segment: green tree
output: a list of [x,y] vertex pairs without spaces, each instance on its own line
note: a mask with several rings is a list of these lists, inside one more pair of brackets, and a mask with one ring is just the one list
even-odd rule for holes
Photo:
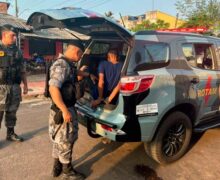
[[218,0],[178,0],[176,4],[177,9],[182,16],[186,18],[186,23],[183,24],[183,27],[196,27],[201,26],[214,29],[219,27],[220,23],[220,1]]
[[152,23],[148,20],[144,21],[140,24],[136,25],[134,28],[130,29],[135,32],[145,30],[152,30],[165,29],[169,28],[170,24],[162,20],[159,20],[159,19],[155,22],[157,23]]

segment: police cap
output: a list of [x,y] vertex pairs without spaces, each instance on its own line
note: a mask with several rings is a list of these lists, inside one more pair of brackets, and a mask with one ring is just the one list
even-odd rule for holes
[[84,44],[83,46],[82,42],[78,41],[72,41],[68,43],[68,45],[72,45],[77,47],[81,49],[83,52],[84,50]]
[[4,31],[11,31],[15,33],[16,33],[19,31],[11,25],[10,24],[6,24],[2,26],[1,29],[2,33]]

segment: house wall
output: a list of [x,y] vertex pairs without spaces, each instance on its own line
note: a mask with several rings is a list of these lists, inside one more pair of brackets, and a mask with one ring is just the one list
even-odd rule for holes
[[23,52],[23,57],[26,59],[30,59],[29,52],[29,40],[27,39],[25,39],[21,41],[21,49]]
[[[58,41],[56,41],[55,46],[56,46],[55,49],[56,47],[55,54],[53,55],[43,55],[44,59],[47,61],[53,60],[54,59],[58,57],[59,53],[62,53],[63,51],[63,43]],[[28,59],[26,60],[32,59],[32,55],[30,54],[29,53],[29,39],[23,39],[21,43],[21,50],[23,51],[23,55],[24,59]]]
[[[172,16],[168,14],[158,11],[157,10],[156,17],[156,18],[164,21],[170,24],[170,27],[168,27],[172,29],[173,28],[177,28],[183,24],[184,22],[183,20],[179,20],[178,18],[178,21],[175,16]],[[175,26],[177,20],[177,23],[176,27]]]
[[[176,17],[160,11],[150,11],[145,13],[145,18],[142,18],[142,16],[137,16],[137,20],[131,20],[130,21],[129,16],[124,16],[122,17],[125,25],[127,29],[131,29],[137,25],[138,24],[142,24],[143,21],[148,20],[152,23],[157,23],[155,22],[159,19],[164,21],[170,24],[170,29],[177,28],[182,25],[185,21],[178,19],[177,24],[176,23],[176,18]],[[121,19],[119,22],[122,24],[122,23]],[[176,25],[176,27],[175,28],[175,23]]]

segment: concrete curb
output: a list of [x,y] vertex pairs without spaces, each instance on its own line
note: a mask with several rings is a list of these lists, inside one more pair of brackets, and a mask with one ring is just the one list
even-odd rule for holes
[[50,98],[47,98],[42,95],[37,95],[39,96],[35,95],[37,96],[30,96],[27,98],[28,97],[24,98],[22,97],[21,105],[22,104],[29,103],[43,101],[51,101]]
[[[39,81],[37,82],[29,82],[28,85],[28,94],[24,95],[23,93],[22,95],[22,100],[27,100],[35,98],[44,98],[44,95],[45,81]],[[21,88],[23,88],[23,84],[22,83]]]

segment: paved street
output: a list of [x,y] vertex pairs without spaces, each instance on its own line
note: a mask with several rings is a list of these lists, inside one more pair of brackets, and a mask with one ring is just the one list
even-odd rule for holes
[[[216,129],[210,130],[203,134],[200,139],[198,135],[192,140],[194,141],[189,151],[182,159],[177,162],[167,166],[161,166],[152,161],[149,157],[146,156],[142,143],[120,143],[114,142],[107,145],[102,144],[99,139],[93,139],[88,136],[84,127],[80,126],[79,139],[74,149],[73,155],[74,159],[73,164],[75,165],[76,169],[86,174],[89,180],[97,179],[104,180],[138,179],[140,180],[145,179],[144,177],[135,171],[136,165],[143,165],[153,168],[161,179],[168,180],[189,180],[196,180],[200,179],[205,180],[215,180],[220,178],[220,128]],[[51,169],[52,165],[51,150],[51,144],[48,137],[47,127],[49,105],[49,101],[39,101],[22,104],[21,108],[18,113],[18,120],[16,132],[26,138],[26,141],[22,143],[10,143],[5,141],[6,130],[3,123],[3,127],[0,132],[0,180],[47,180],[51,179]],[[142,173],[148,176],[147,172]]]

